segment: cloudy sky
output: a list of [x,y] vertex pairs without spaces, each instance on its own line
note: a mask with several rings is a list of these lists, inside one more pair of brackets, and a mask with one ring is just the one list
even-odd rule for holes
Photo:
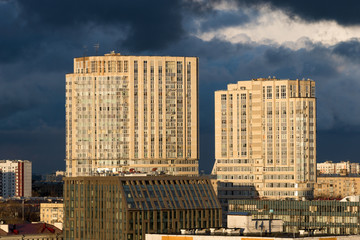
[[95,54],[93,44],[100,43],[99,53],[103,54],[113,50],[124,54],[141,55],[179,55],[199,57],[199,90],[201,150],[200,168],[209,173],[214,161],[213,91],[226,88],[228,83],[260,77],[272,76],[294,79],[310,78],[316,81],[318,103],[317,162],[328,160],[338,161],[343,160],[359,161],[358,143],[360,138],[360,45],[360,2],[353,0],[342,2],[331,0],[303,1],[273,0],[170,0],[135,0],[131,1],[107,0],[100,1],[96,0],[0,0],[0,159],[27,159],[33,161],[33,173],[48,173],[64,168],[65,74],[72,71],[72,58]]

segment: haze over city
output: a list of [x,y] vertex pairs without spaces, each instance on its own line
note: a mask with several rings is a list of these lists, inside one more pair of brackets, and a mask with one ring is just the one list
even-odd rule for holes
[[200,126],[200,168],[209,174],[214,161],[214,90],[226,89],[227,84],[259,77],[275,76],[282,79],[310,78],[316,82],[317,110],[317,162],[328,160],[334,161],[347,160],[358,162],[356,142],[360,134],[359,81],[360,45],[359,16],[357,10],[360,4],[355,0],[342,5],[335,1],[303,1],[299,2],[279,1],[219,1],[104,1],[100,4],[96,1],[0,0],[0,108],[1,112],[0,125],[0,159],[27,159],[33,162],[33,173],[45,173],[65,168],[65,107],[65,74],[72,72],[73,57],[96,55],[94,44],[100,44],[98,55],[114,50],[124,55],[199,56],[199,104]]

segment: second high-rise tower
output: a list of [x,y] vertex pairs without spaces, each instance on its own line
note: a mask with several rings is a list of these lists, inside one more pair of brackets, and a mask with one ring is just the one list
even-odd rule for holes
[[260,78],[249,81],[240,81],[235,84],[229,84],[227,90],[215,92],[215,155],[216,161],[213,171],[217,176],[218,181],[225,183],[225,189],[220,191],[220,196],[228,194],[232,196],[223,196],[225,199],[238,198],[264,197],[269,198],[313,198],[313,186],[316,181],[316,113],[315,82],[311,80],[295,80],[268,78]]

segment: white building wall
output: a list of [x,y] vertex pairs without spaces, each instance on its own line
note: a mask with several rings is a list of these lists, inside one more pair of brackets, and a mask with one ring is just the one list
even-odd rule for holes
[[[19,186],[24,185],[24,196],[29,197],[31,196],[32,186],[32,165],[30,161],[24,160],[0,160],[1,178],[1,188],[2,190],[0,196],[5,198],[17,196],[23,196],[18,191]],[[19,163],[23,163],[24,169],[24,177],[22,181],[18,183],[19,175]]]

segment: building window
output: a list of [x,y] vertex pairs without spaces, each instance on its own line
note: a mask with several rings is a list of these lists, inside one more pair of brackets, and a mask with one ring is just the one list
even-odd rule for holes
[[281,98],[284,99],[286,98],[286,85],[282,85],[281,88]]

